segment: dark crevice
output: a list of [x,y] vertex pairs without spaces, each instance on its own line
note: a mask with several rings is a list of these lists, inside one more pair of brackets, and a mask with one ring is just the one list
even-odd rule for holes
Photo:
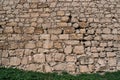
[[68,23],[70,23],[72,18],[72,16],[70,15],[68,16],[69,18],[67,22]]
[[1,24],[0,27],[1,28],[2,28]]
[[79,27],[75,28],[75,30],[79,30],[80,29],[80,25]]
[[64,34],[64,30],[62,30],[61,34]]

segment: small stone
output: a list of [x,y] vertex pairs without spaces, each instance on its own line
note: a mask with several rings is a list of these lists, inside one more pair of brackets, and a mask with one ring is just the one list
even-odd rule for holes
[[59,38],[62,39],[69,39],[69,34],[63,34],[59,35]]
[[116,55],[116,53],[114,52],[107,52],[107,57],[111,58],[109,57],[115,57]]
[[35,29],[34,33],[37,34],[42,34],[44,32],[42,28],[35,28]]
[[56,28],[54,29],[48,29],[48,33],[51,34],[61,34],[62,33],[62,29]]
[[1,64],[6,66],[9,65],[9,59],[5,58],[2,58],[1,60]]
[[65,57],[66,56],[62,53],[55,53],[55,61],[64,61]]
[[76,62],[77,58],[75,56],[69,55],[71,56],[66,56],[66,61],[69,62]]
[[41,63],[45,62],[45,55],[43,54],[36,54],[32,57],[34,58],[34,62]]
[[29,41],[25,46],[25,48],[32,49],[36,47],[35,44],[35,42],[31,41]]
[[7,33],[13,33],[13,28],[11,27],[5,27],[5,28],[4,32]]
[[20,65],[21,61],[20,58],[16,57],[11,57],[10,60],[10,65],[11,65],[15,66]]
[[84,54],[84,47],[82,46],[75,46],[73,50],[74,53],[79,54]]
[[108,61],[108,65],[111,66],[116,66],[117,62],[118,61],[114,58],[109,58]]
[[73,49],[71,45],[67,46],[66,46],[64,50],[65,53],[68,54],[72,53],[72,51]]
[[50,39],[50,34],[41,34],[40,37],[40,39],[48,39],[46,40]]
[[24,27],[24,31],[23,29],[24,33],[29,33],[30,34],[34,33],[35,28],[33,27]]
[[55,48],[62,48],[62,44],[59,42],[55,42],[54,45]]
[[69,72],[75,72],[76,68],[75,63],[67,63],[66,70]]
[[45,40],[43,44],[43,48],[47,48],[48,49],[53,47],[53,41]]
[[102,32],[102,33],[109,34],[111,33],[111,29],[107,28],[104,28]]
[[83,34],[70,34],[70,39],[74,40],[78,40],[83,39]]
[[52,68],[48,65],[45,65],[45,72],[52,72]]
[[67,27],[69,25],[65,22],[61,22],[56,24],[58,25],[56,26],[61,27]]
[[65,14],[65,12],[63,11],[57,11],[57,15],[60,16],[64,16]]
[[84,65],[80,65],[80,71],[81,73],[85,73],[89,72],[89,68],[88,67]]
[[37,47],[42,47],[43,44],[42,41],[37,41],[36,44]]
[[54,68],[54,70],[60,71],[63,70],[61,71],[65,70],[66,66],[66,64],[65,63],[62,63],[58,64],[52,68]]
[[65,16],[61,18],[62,23],[63,22],[67,22],[69,19],[69,17]]
[[64,28],[64,33],[67,34],[74,33],[75,31],[75,29],[71,27],[67,27],[69,28]]
[[58,40],[58,36],[56,35],[51,35],[51,40]]
[[87,27],[88,25],[88,23],[84,21],[83,21],[79,23],[79,26],[83,28]]

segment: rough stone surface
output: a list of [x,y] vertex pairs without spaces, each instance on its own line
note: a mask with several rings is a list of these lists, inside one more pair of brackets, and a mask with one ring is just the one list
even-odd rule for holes
[[120,5],[119,0],[0,0],[0,65],[8,67],[13,67],[22,68],[26,70],[29,70],[45,72],[53,72],[57,71],[59,72],[66,71],[73,74],[77,74],[86,72],[89,73],[99,72],[112,71],[120,70]]

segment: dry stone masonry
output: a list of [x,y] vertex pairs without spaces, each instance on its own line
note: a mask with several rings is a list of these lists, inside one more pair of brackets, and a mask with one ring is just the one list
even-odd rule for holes
[[15,67],[22,69],[44,72],[56,72],[66,71],[73,74],[98,72],[113,71],[120,70],[120,0],[0,0],[0,66]]

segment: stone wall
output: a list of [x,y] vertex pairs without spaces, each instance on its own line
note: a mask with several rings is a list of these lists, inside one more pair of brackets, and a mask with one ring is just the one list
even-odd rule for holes
[[56,72],[66,71],[73,74],[77,74],[85,72],[91,73],[96,72],[113,71],[120,70],[120,0],[0,0],[0,66],[16,67],[21,69],[38,71],[45,72],[51,72],[58,71]]

